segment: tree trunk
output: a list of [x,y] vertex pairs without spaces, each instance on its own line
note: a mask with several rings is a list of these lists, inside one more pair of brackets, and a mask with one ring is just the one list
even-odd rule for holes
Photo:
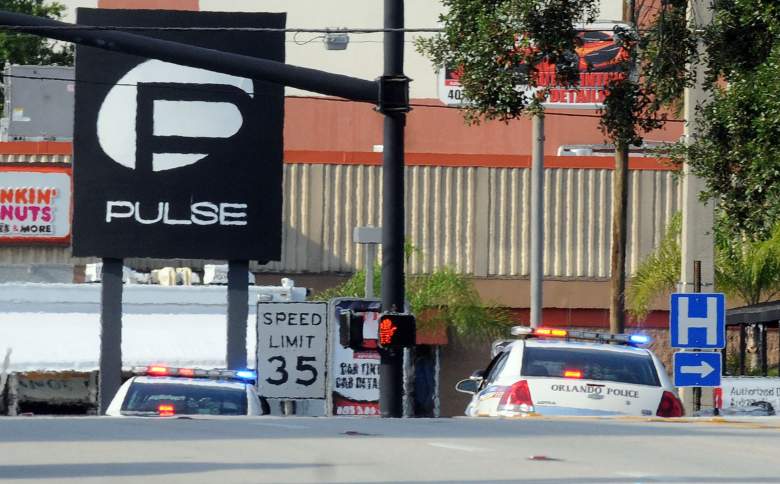
[[616,143],[615,168],[613,176],[613,203],[612,212],[613,216],[611,258],[611,291],[610,314],[610,331],[614,333],[622,333],[625,328],[625,268],[627,233],[628,156],[628,145],[624,143]]

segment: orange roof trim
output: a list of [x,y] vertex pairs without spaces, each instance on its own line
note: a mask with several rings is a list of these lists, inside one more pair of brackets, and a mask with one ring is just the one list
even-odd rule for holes
[[[454,153],[406,153],[406,164],[410,166],[480,167],[499,168],[530,168],[531,159],[529,155],[458,154]],[[382,153],[367,152],[298,150],[284,150],[284,162],[290,164],[333,164],[356,165],[382,165]],[[72,143],[68,142],[0,142],[0,155],[72,155]],[[614,161],[613,157],[589,156],[548,156],[544,159],[546,168],[614,169]],[[629,160],[629,170],[647,170],[668,171],[676,169],[667,159],[648,157],[634,157]]]

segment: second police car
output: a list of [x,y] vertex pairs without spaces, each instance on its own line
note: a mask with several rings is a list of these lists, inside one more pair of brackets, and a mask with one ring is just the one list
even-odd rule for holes
[[650,343],[646,335],[610,334],[597,332],[542,328],[533,329],[519,326],[513,328],[512,333],[520,339],[494,343],[494,357],[485,370],[478,370],[468,379],[459,381],[455,389],[473,396],[464,413],[469,416],[511,417],[533,415],[607,416],[622,415],[672,417],[683,417],[683,408],[660,360],[649,350],[635,345]]
[[107,416],[129,416],[172,417],[181,415],[192,416],[252,416],[269,414],[268,402],[258,395],[255,389],[256,373],[252,370],[211,370],[187,368],[177,368],[158,365],[133,367],[132,372],[134,376],[124,382],[112,400],[106,412]]

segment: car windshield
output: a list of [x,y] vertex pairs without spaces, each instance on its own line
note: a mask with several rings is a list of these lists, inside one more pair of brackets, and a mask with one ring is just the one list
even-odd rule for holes
[[163,413],[181,415],[247,415],[247,396],[245,389],[223,387],[171,383],[147,383],[133,382],[130,387],[122,407],[122,414],[158,414]]
[[525,347],[521,374],[525,376],[563,378],[568,371],[583,379],[610,381],[633,384],[661,386],[651,357],[646,354],[637,354],[589,349],[530,347]]

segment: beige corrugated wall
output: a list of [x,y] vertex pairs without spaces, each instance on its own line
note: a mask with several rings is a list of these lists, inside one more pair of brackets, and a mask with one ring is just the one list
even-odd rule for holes
[[[437,267],[449,266],[460,272],[480,276],[527,276],[529,271],[530,201],[529,170],[522,168],[493,168],[413,166],[406,169],[406,239],[418,249],[411,258],[408,271],[413,273],[428,272]],[[350,272],[363,266],[363,249],[352,241],[352,228],[362,225],[381,225],[381,167],[358,165],[320,165],[290,164],[285,167],[285,221],[282,262],[263,266],[260,270],[288,272]],[[551,277],[608,278],[611,237],[611,169],[546,169],[545,180],[545,275]],[[633,272],[642,256],[657,244],[670,217],[679,208],[679,187],[671,171],[630,171],[629,194],[627,270]]]
[[[530,201],[529,170],[524,168],[495,168],[412,166],[407,168],[406,187],[406,239],[419,250],[410,258],[408,272],[419,273],[446,266],[470,275],[509,277],[527,276],[529,272]],[[352,242],[353,227],[361,225],[381,226],[381,166],[360,165],[284,164],[284,223],[281,261],[252,268],[262,271],[288,273],[313,272],[351,272],[363,266],[363,248]],[[609,276],[611,233],[612,170],[566,168],[545,170],[545,247],[544,274],[552,278],[604,278]],[[631,170],[629,184],[627,270],[633,272],[642,256],[657,244],[670,217],[679,208],[679,187],[672,172],[660,170]],[[47,247],[0,247],[0,264],[43,264],[84,263],[71,258],[67,248]],[[168,265],[200,267],[204,261],[131,260],[126,263],[141,270]]]

